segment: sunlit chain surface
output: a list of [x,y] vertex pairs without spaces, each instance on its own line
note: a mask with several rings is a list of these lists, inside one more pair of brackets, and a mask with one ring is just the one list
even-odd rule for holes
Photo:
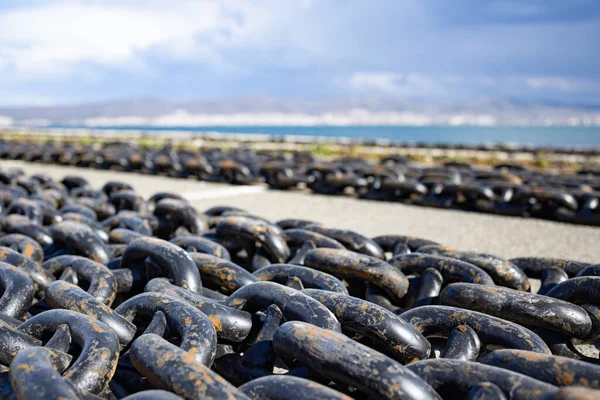
[[43,173],[28,175],[17,169],[1,170],[0,299],[0,398],[16,399],[452,399],[600,399],[600,360],[593,344],[600,336],[600,265],[539,254],[528,257],[508,258],[451,247],[425,236],[409,236],[390,225],[388,234],[375,236],[329,224],[291,212],[288,219],[268,220],[250,210],[221,205],[198,211],[181,193],[157,186],[152,196],[141,195],[130,183],[114,180],[102,183],[71,174],[58,179]]
[[91,168],[130,171],[184,178],[192,177],[204,181],[247,185],[266,183],[270,188],[284,190],[307,188],[313,193],[332,195],[350,194],[364,199],[399,202],[422,206],[555,220],[578,224],[600,226],[600,171],[583,168],[575,172],[565,173],[531,170],[519,165],[498,162],[493,168],[483,168],[459,162],[449,162],[442,165],[425,167],[413,164],[401,156],[390,156],[376,162],[352,157],[346,157],[330,160],[320,160],[307,153],[298,152],[285,156],[282,152],[243,150],[228,151],[204,149],[200,151],[177,150],[169,146],[155,151],[121,143],[104,145],[101,149],[91,146],[6,142],[0,144],[0,159],[23,160]]

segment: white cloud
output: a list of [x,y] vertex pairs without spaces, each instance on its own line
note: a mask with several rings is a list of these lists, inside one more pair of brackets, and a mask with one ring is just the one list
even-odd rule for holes
[[[351,89],[362,92],[383,92],[397,95],[442,94],[446,91],[443,83],[448,77],[439,80],[429,76],[417,73],[409,73],[405,74],[401,73],[383,72],[356,72],[349,77],[348,84]],[[452,76],[451,81],[455,82],[457,78]]]
[[46,96],[41,94],[30,92],[26,90],[17,90],[5,89],[0,86],[0,107],[11,106],[43,106],[72,103],[74,101],[69,98],[64,98],[60,96]]
[[357,72],[350,77],[349,82],[350,87],[357,90],[375,90],[387,92],[391,92],[399,89],[396,82],[400,74],[390,73]]
[[595,81],[588,79],[569,78],[553,76],[539,76],[537,77],[529,77],[524,80],[526,85],[535,90],[546,90],[568,92],[576,92],[596,90],[600,90],[600,82]]
[[31,8],[0,10],[0,70],[13,69],[16,78],[71,74],[75,66],[85,63],[96,64],[124,69],[144,70],[151,67],[143,57],[148,51],[157,50],[162,60],[181,60],[215,64],[223,63],[218,50],[234,45],[259,44],[268,36],[270,27],[293,16],[295,10],[310,6],[307,2],[279,4],[272,0],[264,0],[250,3],[242,0],[232,0],[225,2],[203,0],[180,2],[174,1],[165,2],[123,3],[111,2],[96,3],[92,2],[58,1]]
[[489,88],[494,88],[498,90],[508,89],[542,91],[554,91],[576,93],[588,93],[600,90],[600,81],[591,79],[554,76],[513,76],[493,77],[482,75],[467,76],[451,75],[432,76],[416,73],[382,72],[356,72],[347,79],[346,83],[349,88],[358,92],[368,92],[398,95],[440,96],[457,90]]

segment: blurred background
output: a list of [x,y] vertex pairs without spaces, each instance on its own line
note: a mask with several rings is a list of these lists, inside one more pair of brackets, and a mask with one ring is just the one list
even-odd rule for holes
[[308,135],[446,143],[510,142],[554,146],[600,146],[600,54],[597,41],[600,36],[600,2],[592,0],[533,0],[523,1],[365,0],[147,1],[61,1],[1,1],[0,6],[0,127],[78,127],[151,131],[174,130]]

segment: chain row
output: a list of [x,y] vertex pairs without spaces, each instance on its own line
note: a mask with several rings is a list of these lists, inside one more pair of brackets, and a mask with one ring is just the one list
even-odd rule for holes
[[[576,174],[564,174],[536,171],[512,164],[498,164],[491,169],[484,169],[462,163],[452,162],[433,167],[416,166],[403,157],[387,157],[376,163],[356,158],[343,158],[321,162],[305,152],[288,156],[273,152],[258,152],[247,150],[224,152],[219,150],[185,151],[166,147],[160,150],[150,150],[123,144],[107,145],[99,150],[89,146],[58,146],[50,144],[25,144],[5,143],[0,146],[0,158],[22,160],[94,168],[123,170],[216,182],[228,182],[232,184],[253,184],[266,183],[270,188],[284,190],[307,188],[315,193],[333,195],[350,194],[365,199],[400,202],[425,206],[517,216],[541,218],[586,225],[600,225],[600,178],[597,171],[582,169]],[[1,181],[10,181],[11,177],[3,175]]]

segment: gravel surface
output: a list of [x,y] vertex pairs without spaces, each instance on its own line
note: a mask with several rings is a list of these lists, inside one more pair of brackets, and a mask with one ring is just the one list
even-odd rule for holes
[[369,236],[385,234],[404,234],[426,238],[459,248],[491,253],[507,258],[522,256],[560,257],[592,262],[600,262],[600,232],[599,228],[532,219],[527,219],[405,205],[396,203],[380,202],[343,197],[316,195],[301,191],[289,192],[264,190],[260,187],[236,186],[136,174],[9,161],[0,161],[0,168],[20,167],[28,174],[43,172],[57,178],[70,174],[82,175],[96,187],[101,187],[107,180],[120,180],[132,184],[138,193],[148,196],[158,191],[170,191],[182,194],[200,211],[216,205],[228,205],[243,208],[254,214],[273,220],[295,217],[314,220],[336,227],[351,229]]

